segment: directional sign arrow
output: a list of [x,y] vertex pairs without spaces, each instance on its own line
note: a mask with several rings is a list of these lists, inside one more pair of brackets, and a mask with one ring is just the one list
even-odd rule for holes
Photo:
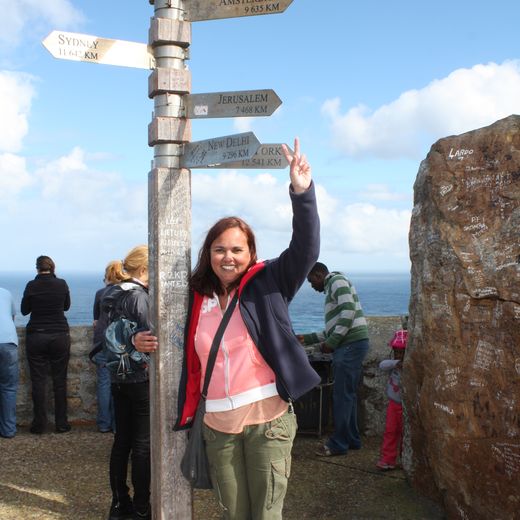
[[272,14],[284,12],[293,0],[256,0],[253,2],[249,0],[191,0],[186,2],[187,16],[188,21],[196,21],[227,18]]
[[187,143],[184,148],[184,153],[181,159],[181,166],[187,168],[203,168],[212,165],[217,165],[251,158],[259,148],[260,143],[252,131],[244,133],[215,138],[197,142]]
[[155,60],[149,48],[146,44],[120,40],[108,39],[90,35],[60,31],[53,31],[41,42],[55,58],[121,66],[148,69],[155,68]]
[[225,165],[210,165],[205,168],[244,169],[284,169],[289,165],[283,153],[281,144],[262,144],[251,158],[224,164]]
[[201,118],[234,117],[249,117],[268,116],[272,114],[282,103],[280,99],[272,89],[266,90],[253,90],[184,95],[184,100],[186,108],[186,117],[190,119]]

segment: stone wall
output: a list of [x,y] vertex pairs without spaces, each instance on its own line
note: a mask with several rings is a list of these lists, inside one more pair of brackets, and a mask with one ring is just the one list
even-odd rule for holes
[[[400,324],[400,318],[395,317],[368,317],[371,348],[366,359],[363,383],[359,393],[360,397],[360,427],[365,434],[370,436],[383,434],[386,405],[385,391],[386,375],[378,370],[379,361],[386,358],[389,354],[390,350],[387,344],[394,331]],[[83,422],[94,423],[96,415],[96,377],[95,366],[89,361],[88,356],[92,342],[92,327],[71,327],[71,355],[68,374],[68,394],[69,420],[73,423]],[[20,425],[29,425],[32,418],[32,407],[30,381],[25,353],[25,330],[19,327],[20,381],[17,399],[17,420]],[[52,382],[49,376],[48,385],[48,406],[49,423],[53,418]]]

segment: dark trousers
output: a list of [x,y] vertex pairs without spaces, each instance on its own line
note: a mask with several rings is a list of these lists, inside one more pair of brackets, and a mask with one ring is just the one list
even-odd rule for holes
[[132,483],[134,491],[133,500],[135,508],[145,509],[149,503],[150,497],[150,413],[149,382],[141,382],[140,383],[112,384],[116,431],[110,459],[110,482],[114,501],[124,502],[128,499],[129,491],[127,484],[127,469],[129,457],[131,456],[132,468]]
[[29,366],[32,389],[33,410],[34,416],[32,425],[37,428],[45,428],[47,421],[47,405],[46,384],[49,366],[53,385],[54,397],[55,423],[56,428],[67,426],[68,422],[67,417],[67,373],[70,354],[70,336],[68,332],[58,333],[28,333],[26,337],[26,354]]

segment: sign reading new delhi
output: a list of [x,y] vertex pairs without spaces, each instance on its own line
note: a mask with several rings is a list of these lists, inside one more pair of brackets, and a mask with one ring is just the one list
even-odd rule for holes
[[186,168],[193,168],[206,167],[211,165],[224,164],[241,160],[250,159],[256,152],[260,146],[260,143],[252,131],[244,133],[237,134],[199,141],[187,143],[184,147],[184,153],[181,159],[181,165]]

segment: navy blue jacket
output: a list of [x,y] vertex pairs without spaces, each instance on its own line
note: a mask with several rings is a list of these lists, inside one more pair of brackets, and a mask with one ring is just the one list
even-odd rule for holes
[[[320,377],[310,365],[305,351],[293,332],[288,306],[318,258],[320,241],[319,220],[313,183],[307,192],[296,194],[290,189],[293,212],[293,234],[289,246],[278,258],[256,264],[244,276],[239,287],[239,308],[250,335],[258,349],[275,374],[278,393],[286,401],[297,399],[320,383]],[[184,358],[178,400],[178,417],[174,429],[189,427],[194,416],[200,397],[200,363],[194,349],[194,339],[203,297],[195,292],[190,299],[190,305],[185,334]]]

